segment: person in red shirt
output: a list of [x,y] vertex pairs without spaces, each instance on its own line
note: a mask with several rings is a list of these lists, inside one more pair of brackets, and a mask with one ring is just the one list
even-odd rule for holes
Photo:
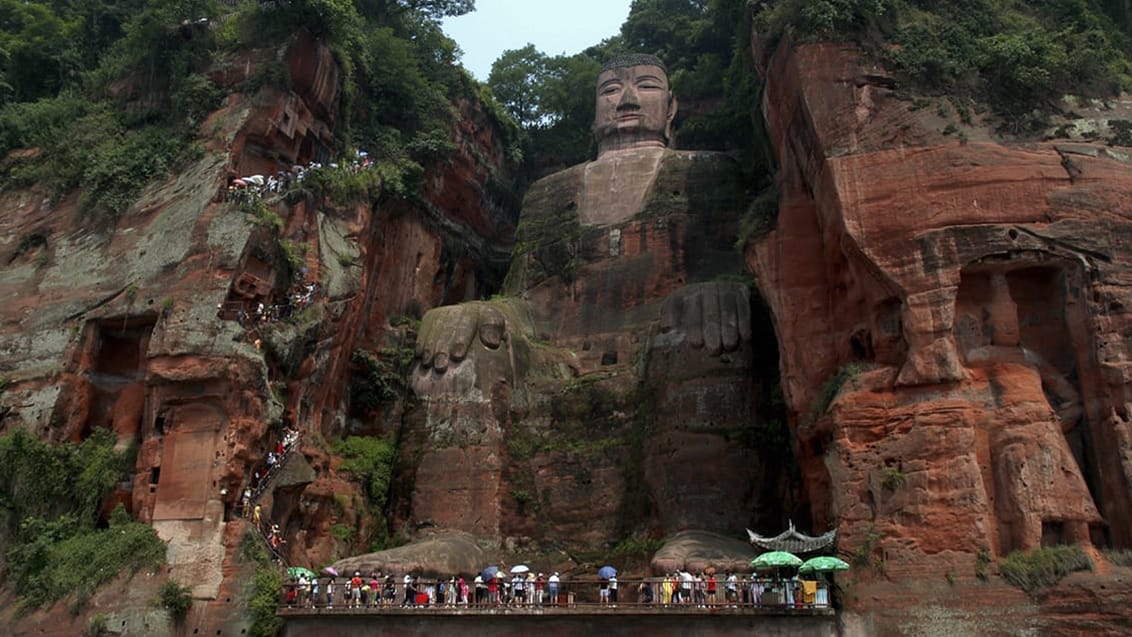
[[717,593],[717,581],[714,572],[708,575],[707,584],[707,606],[714,606],[717,602],[716,591]]
[[498,594],[498,577],[491,577],[487,579],[488,602],[491,606],[497,604],[499,599]]
[[352,607],[361,607],[362,603],[361,599],[362,587],[364,584],[359,572],[356,571],[351,579],[351,588],[353,592],[353,596]]

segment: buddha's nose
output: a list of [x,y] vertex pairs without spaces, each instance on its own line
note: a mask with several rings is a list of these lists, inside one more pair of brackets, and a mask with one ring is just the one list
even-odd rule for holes
[[623,109],[640,108],[639,100],[636,88],[629,84],[624,90],[617,106],[618,110]]

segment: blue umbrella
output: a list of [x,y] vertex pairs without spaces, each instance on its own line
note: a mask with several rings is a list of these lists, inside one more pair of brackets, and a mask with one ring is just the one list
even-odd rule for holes
[[617,572],[615,568],[609,565],[606,565],[599,569],[598,574],[599,578],[607,579],[611,578],[615,576]]
[[498,567],[493,565],[494,566],[489,566],[484,569],[481,574],[482,577],[485,582],[495,577],[499,570]]

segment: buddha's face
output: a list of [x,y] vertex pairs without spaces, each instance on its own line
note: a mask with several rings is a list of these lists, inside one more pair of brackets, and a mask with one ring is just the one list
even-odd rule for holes
[[665,72],[659,67],[652,65],[639,65],[612,69],[604,72],[598,77],[595,120],[593,129],[599,156],[606,151],[645,147],[663,147],[667,145],[672,121],[676,113],[676,103],[670,92]]

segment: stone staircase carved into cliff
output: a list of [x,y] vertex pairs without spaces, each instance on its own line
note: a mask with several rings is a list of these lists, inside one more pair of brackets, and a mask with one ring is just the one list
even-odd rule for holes
[[271,465],[252,490],[251,495],[241,515],[255,525],[257,533],[274,562],[284,569],[290,566],[282,550],[272,545],[271,540],[272,523],[268,520],[261,518],[257,524],[254,520],[253,511],[259,504],[261,498],[275,478],[281,473],[292,456],[298,451],[302,438],[301,430],[289,446],[285,446],[283,454]]

